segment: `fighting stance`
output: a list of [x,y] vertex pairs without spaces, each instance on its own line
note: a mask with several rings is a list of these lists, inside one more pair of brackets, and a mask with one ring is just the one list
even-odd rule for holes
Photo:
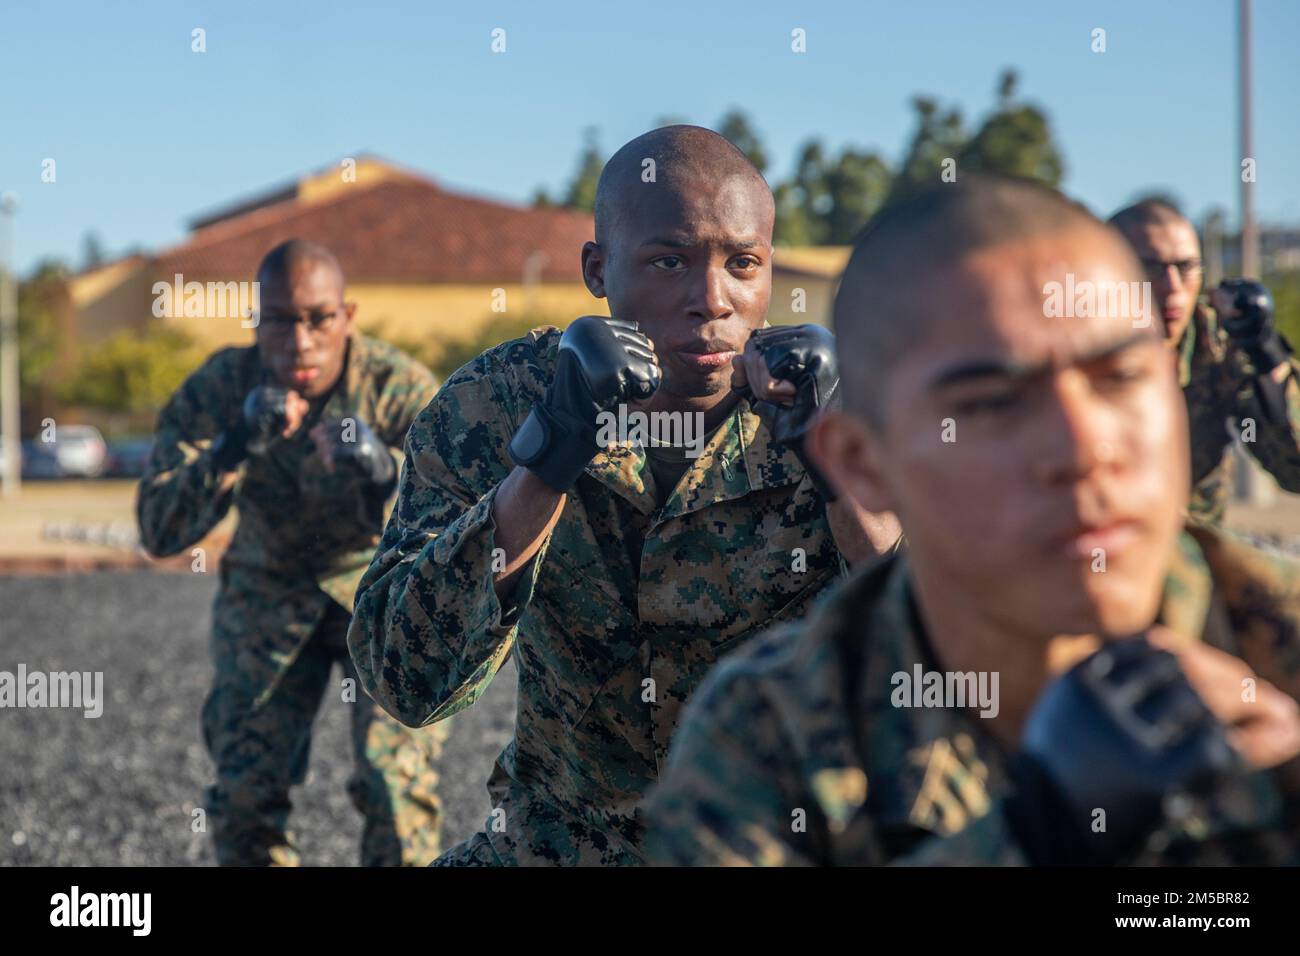
[[[474,702],[512,652],[519,672],[516,732],[487,784],[494,806],[483,831],[439,860],[446,864],[634,864],[642,861],[640,799],[661,770],[682,704],[714,661],[773,621],[797,618],[850,559],[889,547],[898,535],[891,518],[864,519],[872,534],[836,540],[830,527],[862,527],[840,504],[828,505],[799,457],[804,426],[833,396],[837,380],[831,335],[817,326],[763,329],[771,291],[773,198],[760,173],[723,137],[698,127],[672,126],[637,137],[612,156],[599,181],[594,240],[582,248],[582,272],[592,295],[608,299],[612,318],[581,317],[565,330],[538,330],[483,354],[453,376],[411,427],[399,498],[378,553],[361,584],[348,643],[367,690],[394,715],[413,727],[439,721]],[[698,444],[601,439],[601,415],[621,409],[698,421]]]
[[[217,675],[202,714],[204,738],[216,766],[216,781],[204,798],[218,860],[223,865],[296,865],[299,857],[288,829],[290,787],[305,778],[313,719],[328,688],[350,702],[355,765],[348,791],[365,820],[360,860],[367,865],[425,864],[438,854],[440,807],[435,788],[443,728],[412,731],[393,720],[357,689],[345,639],[355,585],[373,553],[397,478],[397,463],[388,448],[400,448],[410,423],[437,390],[430,371],[391,348],[353,330],[354,303],[345,302],[343,273],[330,251],[305,241],[289,241],[270,251],[259,267],[260,309],[255,346],[220,350],[185,381],[160,414],[151,459],[139,487],[137,510],[143,545],[155,557],[175,554],[197,543],[235,506],[239,522],[221,562],[221,586],[213,610],[212,654]],[[343,689],[328,680],[335,660],[344,666]]]
[[1227,422],[1242,438],[1242,444],[1287,491],[1300,492],[1300,366],[1291,356],[1291,348],[1274,327],[1271,296],[1260,283],[1241,279],[1224,281],[1211,295],[1211,305],[1200,298],[1203,276],[1200,243],[1192,224],[1174,208],[1158,200],[1147,200],[1118,211],[1111,219],[1138,255],[1161,312],[1167,342],[1178,354],[1178,375],[1188,409],[1193,488],[1189,513],[1214,524],[1222,521],[1228,500],[1232,433]]
[[1077,318],[1047,317],[1044,292],[1070,274],[1097,289],[1141,277],[1136,257],[1117,234],[1057,193],[1025,181],[969,176],[880,213],[856,246],[837,297],[833,321],[842,356],[844,407],[812,425],[807,450],[835,491],[869,509],[895,511],[905,532],[907,548],[873,564],[831,593],[805,621],[778,629],[731,656],[708,677],[686,710],[662,784],[648,799],[647,856],[660,864],[755,864],[1271,862],[1296,856],[1300,721],[1300,564],[1264,554],[1201,524],[1182,526],[1188,483],[1187,421],[1171,355],[1158,328],[1129,309]]

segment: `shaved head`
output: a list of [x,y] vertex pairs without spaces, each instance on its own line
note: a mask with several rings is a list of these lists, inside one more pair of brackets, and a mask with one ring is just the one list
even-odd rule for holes
[[341,294],[344,282],[343,272],[337,259],[329,249],[317,243],[299,239],[291,239],[277,245],[264,256],[257,270],[257,281],[264,285],[276,284],[289,285],[293,275],[306,266],[323,266],[336,276]]
[[751,332],[763,325],[771,297],[772,242],[775,202],[766,181],[745,155],[721,135],[700,127],[677,125],[655,129],[628,142],[606,163],[598,183],[595,213],[595,241],[584,244],[581,255],[584,280],[592,295],[606,300],[611,316],[636,323],[654,344],[664,377],[652,401],[654,411],[685,411],[722,415],[736,399],[729,389],[732,357],[742,351]]
[[986,248],[1073,230],[1088,230],[1102,235],[1132,258],[1119,239],[1085,208],[1042,184],[1010,177],[968,174],[958,183],[941,185],[886,207],[872,219],[856,243],[835,300],[833,323],[839,348],[846,407],[879,424],[883,378],[941,311],[935,308],[930,296],[963,259]]
[[[653,130],[635,138],[619,149],[604,166],[598,183],[595,210],[595,237],[597,244],[608,248],[620,232],[626,217],[637,215],[646,204],[659,201],[664,191],[681,192],[700,182],[717,183],[734,178],[748,181],[763,192],[774,209],[770,188],[760,172],[738,148],[718,133],[701,127],[685,125],[672,125]],[[652,167],[655,179],[647,180]]]
[[1166,201],[1152,197],[1130,205],[1118,211],[1107,222],[1127,234],[1136,227],[1151,225],[1163,225],[1175,223],[1190,223],[1177,207]]

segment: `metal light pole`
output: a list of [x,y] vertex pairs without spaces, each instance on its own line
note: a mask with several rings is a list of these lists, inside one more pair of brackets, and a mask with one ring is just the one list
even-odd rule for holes
[[[1250,0],[1239,0],[1239,111],[1241,160],[1254,159],[1252,115],[1251,4]],[[1254,207],[1254,182],[1258,168],[1252,170],[1249,180],[1243,175],[1240,187],[1241,243],[1241,276],[1259,280],[1259,238]]]
[[4,499],[12,499],[19,495],[21,484],[20,456],[21,452],[19,394],[19,347],[17,321],[17,288],[14,216],[17,206],[17,197],[7,193],[0,197],[0,220],[3,224],[3,261],[0,265],[0,439],[3,456],[1,481]]

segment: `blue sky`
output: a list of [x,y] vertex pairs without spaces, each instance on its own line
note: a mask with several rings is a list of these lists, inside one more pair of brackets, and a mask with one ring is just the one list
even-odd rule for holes
[[[846,144],[878,150],[892,163],[899,158],[912,129],[911,96],[922,92],[961,107],[969,123],[990,108],[998,72],[1008,65],[1020,71],[1022,96],[1047,109],[1067,164],[1066,190],[1103,213],[1151,186],[1171,190],[1194,215],[1217,203],[1235,215],[1239,157],[1235,111],[1236,4],[1227,0],[1134,0],[1088,3],[1002,2],[780,2],[528,3],[243,2],[15,3],[0,12],[0,188],[19,194],[18,263],[22,271],[48,255],[79,262],[84,233],[94,230],[109,252],[164,246],[183,238],[188,217],[345,157],[375,152],[471,193],[525,201],[539,185],[560,188],[573,170],[585,126],[597,126],[607,153],[666,115],[711,125],[732,105],[747,110],[768,146],[773,182],[788,174],[799,143],[816,135],[835,150]],[[1300,1],[1258,0],[1255,4],[1257,203],[1264,221],[1300,223]],[[1089,33],[1098,26],[1107,30],[1107,52],[1092,53]],[[489,52],[492,28],[506,29],[506,54]],[[808,52],[791,53],[790,31],[806,29]],[[207,53],[190,52],[192,28],[206,29]],[[57,182],[41,183],[41,162],[56,159]]]

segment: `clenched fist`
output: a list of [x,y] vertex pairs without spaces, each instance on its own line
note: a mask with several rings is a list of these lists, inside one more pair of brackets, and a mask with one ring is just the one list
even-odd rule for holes
[[803,450],[807,428],[819,412],[837,397],[839,382],[834,335],[828,330],[814,323],[754,330],[744,352],[735,361],[732,389],[749,401],[777,444],[791,447],[803,464],[826,501],[832,501],[836,497]]
[[220,471],[232,471],[250,454],[263,454],[273,439],[291,437],[300,426],[310,407],[309,403],[294,390],[276,386],[259,386],[248,393],[242,406],[239,418],[217,438],[213,445],[213,462]]
[[543,399],[536,404],[509,444],[512,461],[536,473],[550,488],[566,493],[601,448],[597,441],[598,415],[623,403],[649,399],[657,389],[662,375],[651,342],[639,330],[635,322],[586,315],[572,322],[561,338],[554,377]]

